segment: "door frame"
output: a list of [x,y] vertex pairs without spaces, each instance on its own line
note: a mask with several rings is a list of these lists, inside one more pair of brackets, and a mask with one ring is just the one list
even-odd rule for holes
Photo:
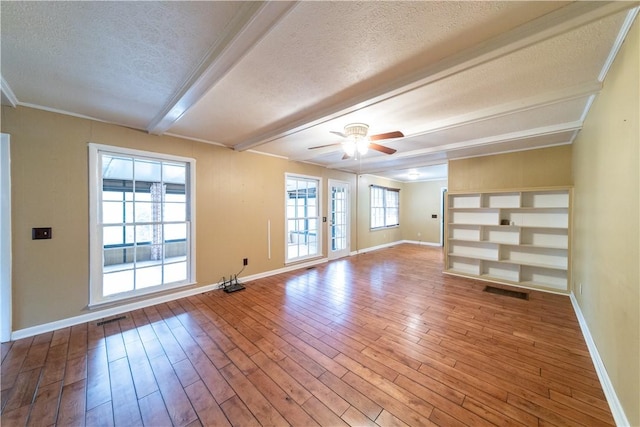
[[439,226],[440,232],[440,246],[443,247],[444,245],[445,221],[445,216],[446,210],[445,206],[446,202],[446,196],[448,191],[448,187],[441,187],[440,204],[440,222]]
[[0,136],[0,192],[1,196],[0,205],[0,316],[0,342],[6,342],[11,340],[12,326],[12,291],[11,254],[11,182],[10,159],[10,135],[3,133]]
[[[328,213],[327,232],[327,258],[330,260],[348,256],[350,255],[351,239],[350,241],[351,225],[351,199],[350,201],[351,187],[349,182],[332,179],[328,179],[327,200]],[[332,205],[331,201],[332,195],[332,188],[335,186],[345,187],[346,195],[345,199],[346,205],[346,218],[345,222],[346,226],[346,246],[343,250],[337,251],[331,251],[332,231],[331,229],[332,225],[331,221],[332,215]]]

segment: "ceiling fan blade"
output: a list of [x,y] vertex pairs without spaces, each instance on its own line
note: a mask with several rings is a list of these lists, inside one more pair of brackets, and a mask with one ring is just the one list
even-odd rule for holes
[[307,149],[315,149],[324,148],[328,147],[341,145],[343,143],[335,143],[331,144],[324,145],[318,146],[310,147]]
[[403,133],[399,131],[394,131],[392,132],[391,132],[380,134],[373,135],[369,136],[369,140],[372,141],[382,140],[387,139],[399,138],[404,137]]
[[345,138],[347,137],[344,133],[335,131],[331,131],[329,132],[342,137]]
[[387,154],[392,154],[396,152],[397,150],[392,148],[386,147],[378,144],[372,143],[370,143],[369,146],[370,149],[378,151]]

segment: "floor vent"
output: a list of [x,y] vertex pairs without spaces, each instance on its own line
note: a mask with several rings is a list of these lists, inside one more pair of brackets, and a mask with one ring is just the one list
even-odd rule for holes
[[507,296],[524,300],[528,300],[529,295],[528,293],[509,290],[494,287],[490,286],[486,286],[484,291],[487,292],[499,295]]
[[96,324],[98,326],[102,326],[102,325],[110,323],[124,319],[126,319],[126,316],[121,316],[119,317],[113,318],[101,321]]

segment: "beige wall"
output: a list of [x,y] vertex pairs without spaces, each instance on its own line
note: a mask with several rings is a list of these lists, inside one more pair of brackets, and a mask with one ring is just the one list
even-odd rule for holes
[[639,252],[640,142],[640,89],[639,85],[640,67],[640,23],[637,19],[606,78],[602,91],[595,100],[585,121],[583,129],[574,144],[573,157],[574,173],[574,221],[573,270],[574,292],[621,404],[631,425],[640,426],[640,293]]
[[[323,216],[327,215],[327,180],[331,178],[348,182],[352,188],[351,201],[354,207],[356,200],[356,175],[247,152],[240,153],[222,147],[165,136],[161,137],[121,127],[33,109],[2,107],[2,132],[11,134],[12,180],[12,213],[13,331],[87,313],[89,273],[88,204],[88,142],[125,147],[196,158],[196,279],[199,286],[214,284],[223,276],[238,272],[242,266],[242,258],[249,258],[249,264],[243,275],[250,275],[284,268],[284,178],[286,172],[321,177],[323,183],[322,200]],[[31,241],[31,227],[52,227],[52,240]],[[271,220],[271,260],[267,255],[267,220]],[[351,250],[355,250],[356,217],[352,214]],[[323,226],[322,247],[326,256],[326,222]]]
[[[442,217],[441,210],[441,197],[442,189],[447,187],[447,180],[438,180],[436,181],[414,182],[405,183],[404,188],[404,197],[401,212],[401,220],[403,240],[415,241],[436,244],[440,244],[440,234]],[[432,218],[432,214],[437,214],[437,218]]]
[[569,186],[573,184],[571,172],[571,145],[564,145],[555,147],[464,159],[449,161],[449,191],[465,191],[490,190],[544,187]]

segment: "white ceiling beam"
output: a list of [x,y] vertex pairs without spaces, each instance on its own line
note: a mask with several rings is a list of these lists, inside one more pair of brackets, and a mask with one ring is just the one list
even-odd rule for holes
[[[510,141],[514,141],[568,132],[574,132],[582,128],[582,122],[578,121],[565,123],[520,131],[499,135],[458,142],[393,154],[393,161],[398,160],[441,152],[495,144]],[[338,169],[361,165],[374,164],[386,161],[386,157],[375,156],[357,160],[351,160],[343,161],[327,165],[328,169]]]
[[[602,82],[593,82],[571,87],[558,91],[536,95],[532,97],[498,105],[435,122],[429,123],[427,128],[418,132],[406,135],[404,139],[417,137],[473,124],[530,110],[589,96],[593,99],[602,88]],[[338,151],[342,149],[340,145],[312,150],[289,159],[293,161],[307,161],[332,152]]]
[[376,104],[469,69],[504,56],[534,44],[567,32],[589,23],[633,7],[635,2],[575,2],[480,44],[464,50],[417,72],[398,78],[367,92],[328,107],[309,108],[308,111],[315,111],[302,118],[292,120],[288,123],[252,137],[234,146],[235,151],[243,151],[267,143]]
[[557,91],[545,93],[474,111],[442,120],[428,123],[424,129],[419,132],[406,134],[405,138],[411,138],[452,129],[485,121],[520,113],[531,110],[545,107],[585,97],[594,96],[602,90],[602,82],[591,82],[566,88]]
[[213,44],[197,68],[163,109],[147,126],[147,132],[154,134],[161,134],[165,132],[192,106],[230,71],[292,8],[297,3],[282,1],[267,1],[263,2],[243,2],[240,10],[228,25],[223,36]]
[[11,88],[4,78],[4,77],[0,76],[0,87],[2,94],[2,105],[9,105],[14,108],[19,104],[18,100]]

